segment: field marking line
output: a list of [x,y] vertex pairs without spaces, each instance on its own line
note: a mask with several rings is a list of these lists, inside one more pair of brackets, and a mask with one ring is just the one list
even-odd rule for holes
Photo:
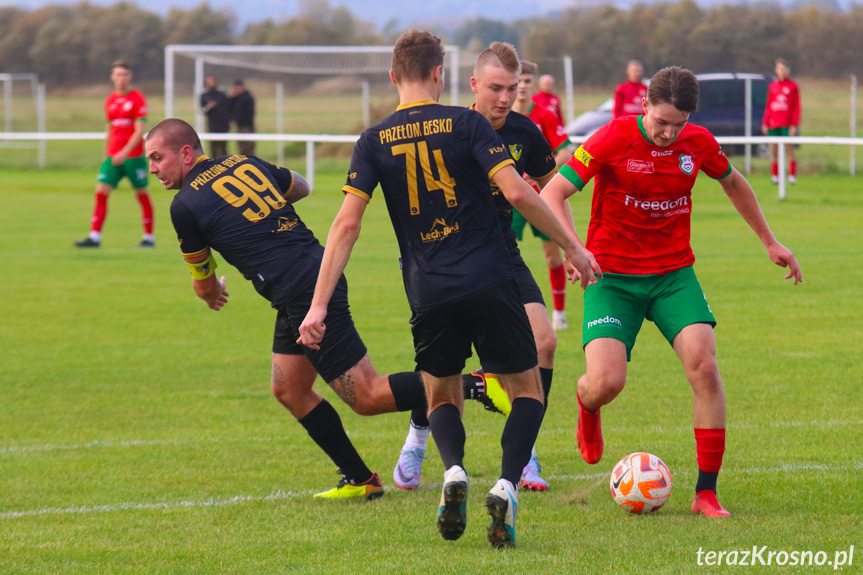
[[[198,500],[181,500],[177,501],[136,503],[128,502],[110,505],[54,507],[20,511],[0,512],[0,520],[53,515],[74,515],[115,512],[119,511],[160,510],[200,507],[218,507],[248,503],[293,499],[313,496],[314,491],[279,491],[266,496],[237,495],[233,497]],[[765,473],[788,472],[823,472],[857,470],[863,469],[863,460],[851,465],[794,464],[760,468],[732,468],[724,470],[725,474],[734,473]],[[551,475],[548,479],[560,481],[567,480],[598,480],[608,477],[608,473],[591,473],[593,474]],[[423,490],[440,490],[441,483],[424,485]],[[690,471],[684,470],[674,474],[686,476],[693,475]],[[386,487],[385,492],[398,492],[395,487]]]

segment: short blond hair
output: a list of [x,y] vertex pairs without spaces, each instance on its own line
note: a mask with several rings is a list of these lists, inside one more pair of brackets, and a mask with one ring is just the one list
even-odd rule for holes
[[481,53],[477,59],[474,70],[474,77],[479,77],[480,73],[486,66],[491,65],[502,68],[509,72],[519,74],[521,70],[521,63],[519,59],[517,51],[512,44],[501,42],[493,42],[486,50]]

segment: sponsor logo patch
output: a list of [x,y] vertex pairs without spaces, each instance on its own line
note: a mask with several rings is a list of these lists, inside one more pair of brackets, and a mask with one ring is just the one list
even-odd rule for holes
[[627,171],[631,172],[640,173],[654,173],[654,166],[653,162],[643,161],[644,160],[629,159],[627,165]]
[[283,217],[278,217],[278,225],[277,229],[272,231],[272,233],[277,233],[286,232],[291,230],[298,225],[299,221],[298,219],[290,219]]
[[583,146],[580,146],[574,154],[574,157],[582,163],[585,167],[589,167],[590,162],[595,159],[590,153],[585,150]]
[[425,233],[420,232],[421,240],[423,242],[441,241],[450,235],[460,231],[460,226],[457,222],[450,226],[446,222],[443,218],[436,218],[429,232]]
[[601,318],[588,322],[587,326],[589,330],[590,328],[599,325],[609,325],[615,327],[622,328],[622,323],[619,319],[608,316],[603,317],[605,318]]

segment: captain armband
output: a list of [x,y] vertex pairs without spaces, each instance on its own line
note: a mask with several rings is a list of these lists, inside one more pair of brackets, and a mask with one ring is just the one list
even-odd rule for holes
[[217,265],[216,261],[211,253],[207,259],[201,262],[193,263],[186,262],[190,270],[193,279],[200,280],[204,280],[214,275]]

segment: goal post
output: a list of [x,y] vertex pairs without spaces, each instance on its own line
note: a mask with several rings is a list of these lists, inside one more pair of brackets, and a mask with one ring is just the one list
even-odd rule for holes
[[[37,74],[31,73],[0,73],[0,82],[3,86],[2,91],[2,99],[3,131],[8,134],[18,131],[46,132],[45,103],[45,85],[40,83]],[[46,165],[46,141],[42,140],[32,143],[24,141],[4,139],[0,141],[0,147],[13,147],[36,148],[38,152],[38,165],[40,169]],[[23,91],[29,88],[29,96],[23,96]],[[31,103],[25,104],[28,99]],[[15,88],[23,85],[23,88]],[[16,100],[20,103],[15,104]]]

